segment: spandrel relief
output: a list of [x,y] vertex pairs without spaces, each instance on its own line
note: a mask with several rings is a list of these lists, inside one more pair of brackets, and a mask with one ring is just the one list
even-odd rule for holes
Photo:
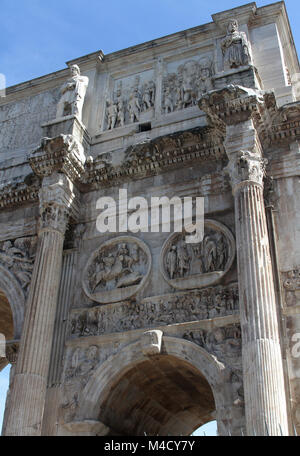
[[1,264],[13,273],[26,293],[31,280],[37,244],[37,237],[28,237],[26,238],[20,238],[13,241],[5,241],[0,244],[0,264]]
[[126,125],[150,120],[154,115],[154,109],[156,93],[156,86],[154,80],[154,74],[152,70],[147,72],[144,72],[137,76],[131,76],[115,82],[112,94],[106,101],[105,123],[104,128],[106,130],[111,130],[118,127],[122,127]]
[[168,72],[163,81],[163,105],[162,110],[164,114],[179,110],[196,105],[199,98],[205,93],[213,89],[213,84],[212,80],[213,72],[213,64],[211,59],[207,57],[204,57],[196,60],[190,59],[177,67],[174,72]]
[[118,302],[131,297],[137,293],[144,285],[150,272],[151,266],[151,255],[149,250],[145,243],[136,238],[125,236],[113,239],[104,243],[93,253],[88,262],[84,271],[83,278],[83,288],[88,297],[97,302],[104,303]]
[[233,235],[225,226],[218,222],[211,220],[205,220],[205,230],[203,239],[200,243],[188,244],[185,241],[186,233],[175,233],[168,238],[163,247],[161,257],[161,271],[166,281],[173,287],[179,289],[188,289],[199,288],[213,284],[219,280],[230,268],[233,262],[235,255],[235,243]]

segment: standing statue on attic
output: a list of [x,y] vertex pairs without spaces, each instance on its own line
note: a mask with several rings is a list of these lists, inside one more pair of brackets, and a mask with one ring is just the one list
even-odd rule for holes
[[69,115],[75,115],[80,121],[82,117],[82,110],[85,96],[89,81],[89,78],[85,76],[81,76],[80,71],[78,65],[73,65],[70,67],[70,71],[71,77],[63,85],[61,89],[61,97],[58,103],[57,108],[56,118],[60,118]]
[[227,29],[227,33],[226,37],[222,40],[221,45],[223,55],[224,59],[224,71],[234,68],[238,68],[238,67],[251,64],[250,46],[245,32],[240,32],[238,28],[238,24],[237,20],[233,19],[229,21]]

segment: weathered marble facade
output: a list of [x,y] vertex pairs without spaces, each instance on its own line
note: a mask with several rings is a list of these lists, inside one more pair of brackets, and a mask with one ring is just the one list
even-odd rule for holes
[[[0,331],[7,339],[6,355],[0,359],[0,368],[11,362],[11,377],[3,428],[3,435],[186,435],[206,422],[216,418],[220,435],[292,435],[300,432],[300,260],[299,218],[300,134],[299,64],[283,1],[260,8],[254,3],[212,15],[213,22],[111,54],[96,53],[68,62],[69,68],[7,89],[6,98],[0,98]],[[129,197],[205,197],[204,240],[194,244],[184,244],[184,233],[156,231],[101,233],[97,230],[97,200],[105,195],[118,201],[119,189],[126,189]]]

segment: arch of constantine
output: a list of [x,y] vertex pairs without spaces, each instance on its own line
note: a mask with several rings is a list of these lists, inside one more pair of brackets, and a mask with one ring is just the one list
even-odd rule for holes
[[[8,88],[0,101],[0,332],[6,339],[5,352],[0,359],[0,369],[11,363],[10,383],[2,431],[3,435],[119,435],[188,435],[205,423],[216,419],[219,435],[293,435],[300,432],[300,241],[299,232],[300,121],[299,64],[284,1],[259,8],[253,3],[212,15],[212,22],[107,55],[99,51],[68,62],[66,69]],[[136,202],[136,209],[144,201],[166,197],[184,201],[186,197],[204,198],[204,236],[199,242],[186,243],[185,232],[163,229],[161,219],[135,230],[126,229],[135,208],[126,201]],[[115,201],[120,209],[106,233],[99,230],[100,198]],[[152,215],[149,210],[136,217],[147,221]],[[129,198],[120,202],[120,193]]]

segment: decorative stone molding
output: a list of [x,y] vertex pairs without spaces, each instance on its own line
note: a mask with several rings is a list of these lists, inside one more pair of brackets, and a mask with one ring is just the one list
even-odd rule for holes
[[141,341],[141,347],[142,351],[145,356],[152,356],[159,355],[161,352],[161,348],[162,342],[163,332],[159,330],[151,330],[153,331],[148,331],[143,334],[140,343]]
[[259,136],[260,141],[264,147],[269,147],[273,144],[284,143],[288,143],[296,140],[300,138],[300,102],[289,103],[279,108],[278,108],[274,92],[251,89],[237,85],[230,84],[225,87],[217,90],[212,91],[202,96],[198,103],[200,109],[204,111],[207,115],[207,120],[209,125],[214,126],[221,132],[225,133],[225,125],[234,125],[251,119],[253,122]]
[[173,288],[180,289],[191,289],[200,288],[211,285],[219,281],[229,270],[235,258],[235,241],[233,236],[229,229],[219,222],[213,220],[205,219],[204,237],[202,242],[193,244],[186,244],[184,240],[185,233],[173,233],[166,241],[162,249],[160,260],[160,269],[164,278]]
[[6,183],[2,186],[0,186],[0,210],[16,206],[32,203],[36,203],[38,200],[38,194],[40,186],[39,182],[29,182],[27,183],[25,178],[25,181],[13,183]]
[[72,338],[95,336],[105,334],[129,331],[139,329],[170,325],[194,321],[211,320],[232,315],[238,315],[239,311],[239,297],[237,284],[229,284],[231,285],[206,288],[200,290],[159,296],[143,299],[140,303],[136,303],[134,306],[128,302],[85,309],[72,310],[69,319],[69,333]]
[[226,157],[223,142],[223,137],[215,125],[212,127],[200,127],[188,131],[176,133],[146,141],[129,147],[126,151],[124,160],[120,165],[112,166],[109,160],[101,155],[94,160],[87,163],[85,177],[82,181],[86,188],[95,188],[114,185],[126,179],[140,178],[148,176],[155,175],[184,166],[188,166],[191,163],[212,160],[219,160]]
[[274,106],[276,103],[274,93],[265,92],[232,84],[230,84],[222,89],[211,91],[201,97],[198,103],[200,109],[206,113],[209,125],[213,125],[216,121],[220,127],[224,129],[224,124],[229,125],[233,125],[250,119],[261,120],[264,109],[269,106],[271,96]]
[[62,172],[74,182],[80,179],[84,172],[84,164],[86,159],[83,147],[72,135],[67,135],[61,134],[54,138],[43,138],[40,146],[29,155],[28,159],[31,167],[35,174],[41,177],[49,176],[55,172]]
[[132,297],[144,287],[150,272],[152,261],[150,251],[146,244],[137,238],[129,236],[121,236],[108,241],[101,245],[91,256],[84,270],[82,283],[84,291],[89,298],[93,300],[104,304],[114,302],[122,301]]

